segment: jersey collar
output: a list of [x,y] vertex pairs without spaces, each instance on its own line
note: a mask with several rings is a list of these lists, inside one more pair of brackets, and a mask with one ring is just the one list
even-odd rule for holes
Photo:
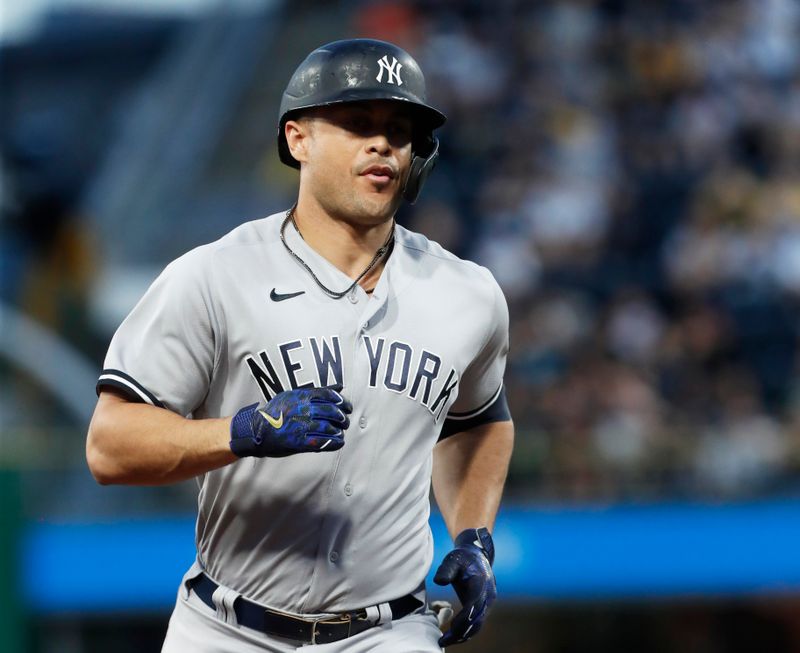
[[[300,235],[293,225],[289,224],[285,231],[285,239],[290,248],[299,255],[314,272],[322,283],[334,290],[344,290],[354,281],[324,257],[315,251]],[[372,294],[368,295],[359,285],[354,289],[361,299],[371,298],[381,302],[389,296],[391,271],[396,265],[396,260],[405,249],[399,246],[399,235],[404,230],[395,223],[394,227],[395,243],[392,252],[387,260]],[[277,227],[279,230],[286,213],[278,214]],[[297,265],[305,276],[309,273]],[[315,288],[316,286],[312,279],[308,279]],[[347,301],[346,297],[335,301]],[[289,253],[284,250],[285,255],[290,257]]]

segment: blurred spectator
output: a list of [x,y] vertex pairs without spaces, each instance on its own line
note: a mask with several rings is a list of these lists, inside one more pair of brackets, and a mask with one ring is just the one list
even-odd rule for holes
[[780,479],[785,466],[788,444],[776,419],[764,412],[753,377],[747,371],[733,368],[717,376],[716,403],[721,414],[698,433],[699,443],[695,464],[701,486],[724,497],[732,494],[755,495],[763,492]]
[[8,163],[7,178],[9,196],[14,199],[1,206],[0,239],[7,251],[3,258],[11,264],[3,266],[3,284],[0,299],[19,305],[26,313],[86,352],[92,352],[96,344],[88,310],[88,294],[95,267],[92,245],[86,226],[79,218],[76,207],[81,181],[74,177],[66,147],[59,137],[61,131],[56,120],[32,120],[10,136],[4,152]]

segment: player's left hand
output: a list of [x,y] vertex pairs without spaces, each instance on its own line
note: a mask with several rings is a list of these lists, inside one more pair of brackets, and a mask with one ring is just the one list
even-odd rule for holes
[[450,628],[439,640],[439,646],[444,647],[454,644],[465,642],[479,631],[488,612],[497,595],[495,579],[491,566],[494,559],[494,547],[491,535],[486,528],[464,530],[454,539],[455,548],[447,554],[434,576],[434,582],[439,585],[452,584],[462,606],[461,611],[456,614],[451,623]]

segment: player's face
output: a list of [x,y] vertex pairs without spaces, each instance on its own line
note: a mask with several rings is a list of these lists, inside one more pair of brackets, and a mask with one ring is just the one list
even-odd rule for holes
[[329,215],[359,224],[378,224],[391,218],[398,209],[411,158],[413,125],[409,111],[394,101],[370,101],[361,103],[350,103],[317,109],[311,116],[312,123],[303,168],[303,181]]

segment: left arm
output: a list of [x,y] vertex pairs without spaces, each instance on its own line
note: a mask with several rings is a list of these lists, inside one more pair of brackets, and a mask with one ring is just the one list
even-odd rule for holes
[[494,574],[491,567],[494,560],[494,546],[491,534],[502,494],[513,446],[514,432],[502,382],[508,348],[508,309],[501,291],[489,272],[484,271],[490,281],[491,299],[487,297],[486,305],[492,305],[492,312],[481,314],[490,318],[484,325],[487,330],[483,344],[461,376],[458,395],[448,412],[440,433],[442,438],[433,449],[432,484],[435,497],[455,546],[444,558],[432,579],[439,585],[452,585],[461,603],[461,609],[453,618],[449,628],[438,641],[441,648],[466,641],[479,632],[486,616],[497,595]]
[[439,442],[434,448],[432,482],[435,498],[452,538],[465,529],[485,527],[492,531],[502,493],[513,446],[514,432],[512,420],[487,423],[456,434]]

